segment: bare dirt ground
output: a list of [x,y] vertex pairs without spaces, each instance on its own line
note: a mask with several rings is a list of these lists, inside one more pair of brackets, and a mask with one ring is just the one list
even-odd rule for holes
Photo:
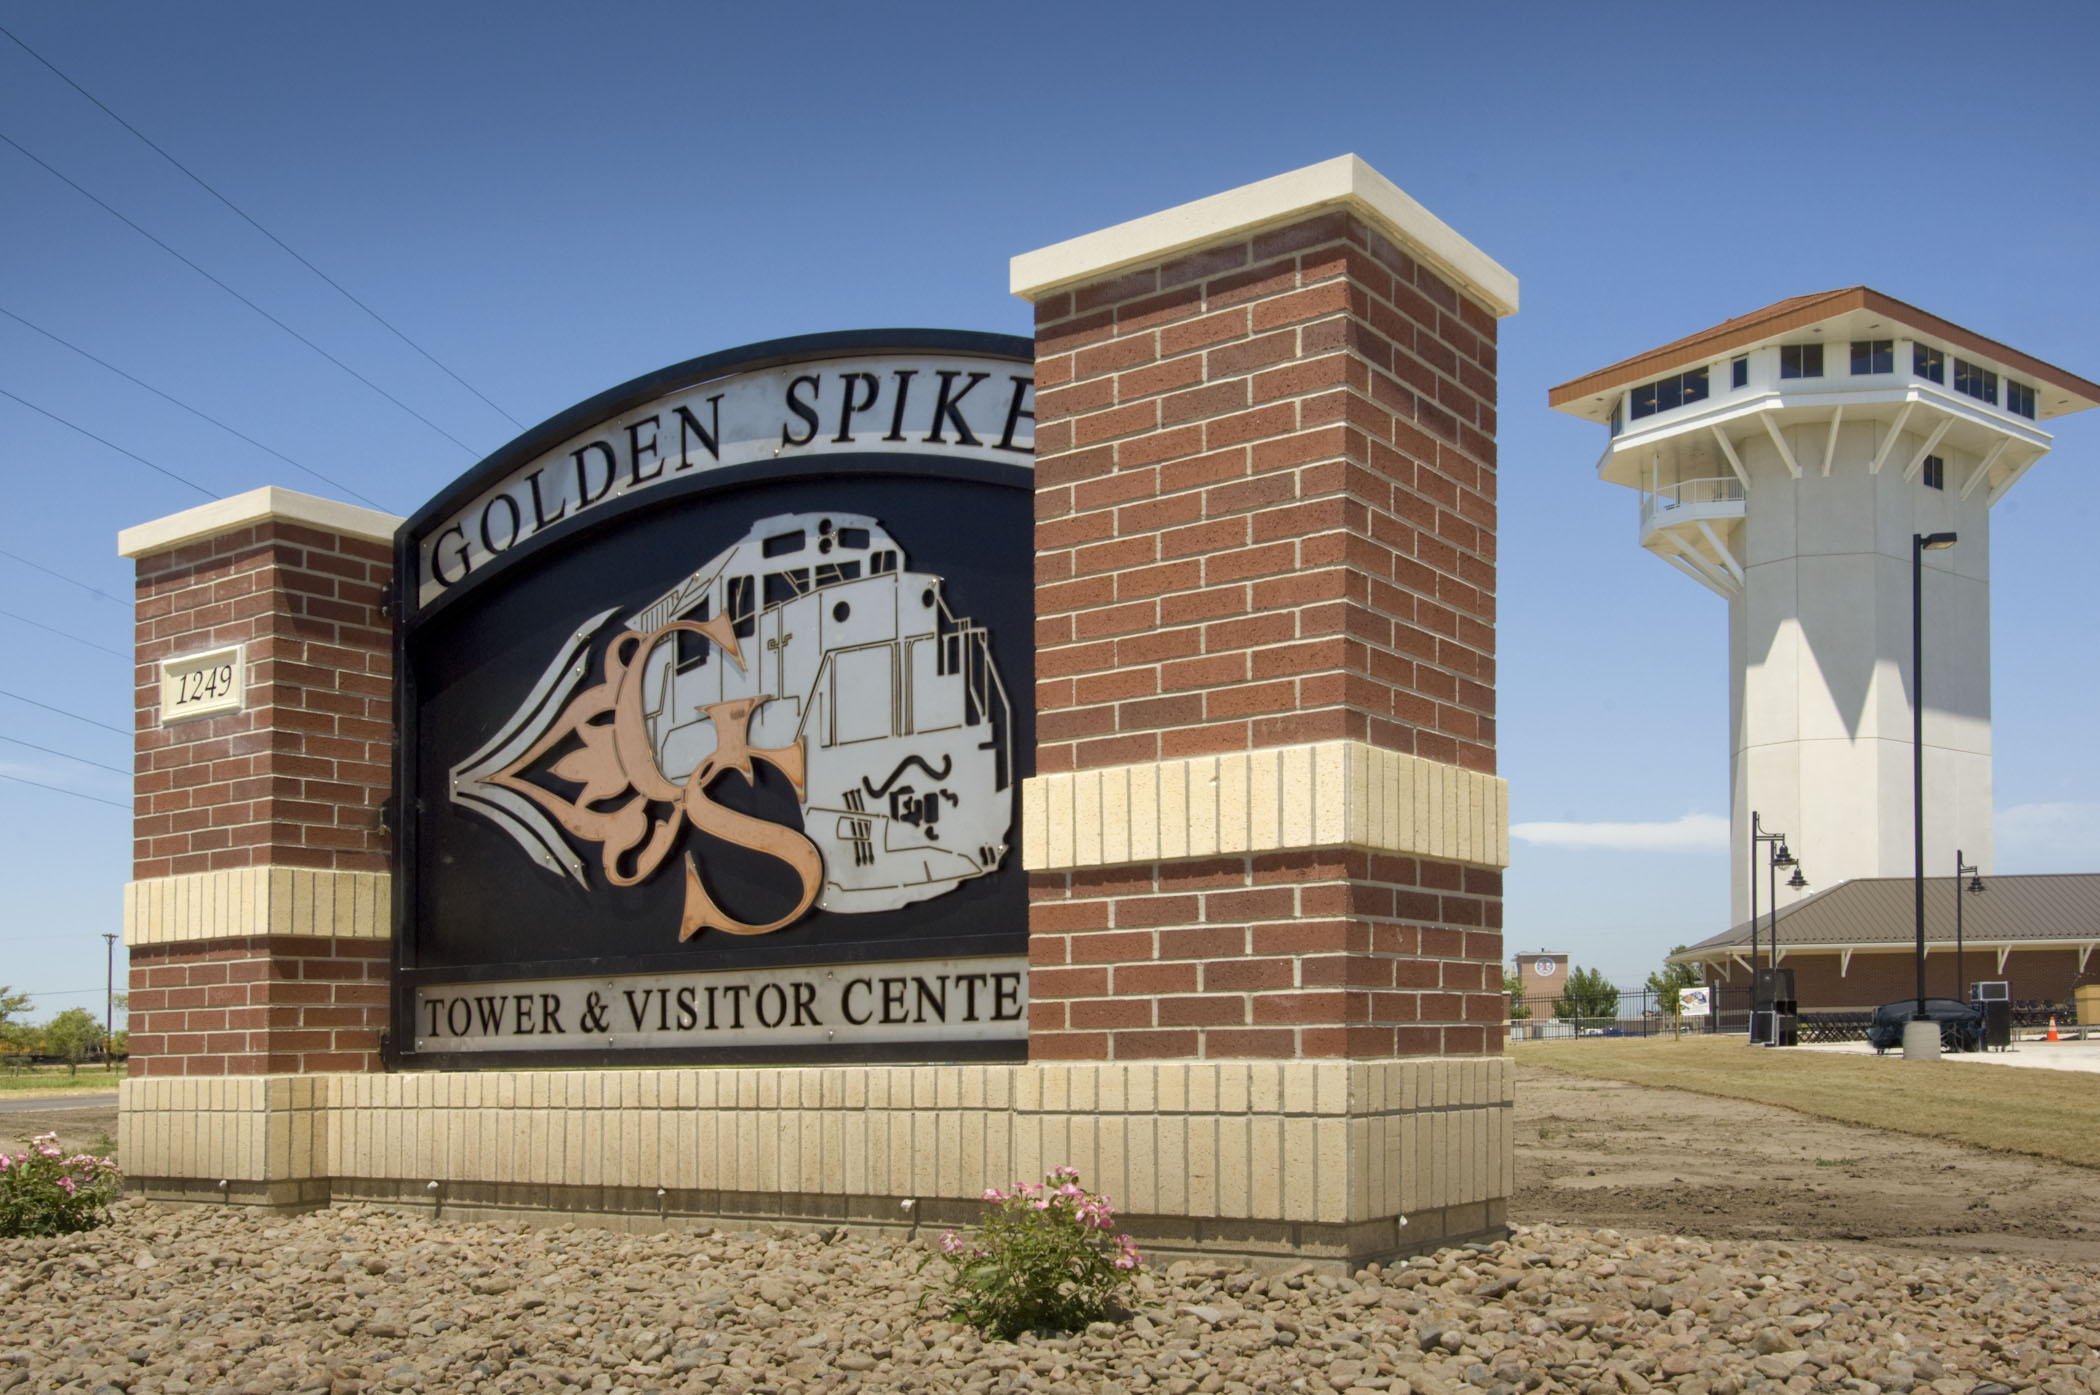
[[[1787,1110],[1682,1092],[1586,1079],[1520,1064],[1517,1093],[1517,1185],[1508,1213],[1515,1224],[1556,1222],[1645,1234],[1672,1233],[1719,1239],[1847,1241],[1937,1253],[2000,1253],[2100,1267],[2100,1172],[1814,1119]],[[0,1143],[12,1147],[15,1137],[55,1130],[67,1151],[92,1148],[117,1130],[113,1095],[91,1104],[20,1105],[0,1115]]]
[[1520,1064],[1516,1092],[1517,1185],[1508,1210],[1513,1223],[1559,1222],[1639,1233],[1677,1233],[1707,1238],[1842,1241],[1939,1253],[2013,1254],[2100,1267],[2100,1171],[1818,1120],[1774,1107],[1569,1075]]
[[10,1097],[0,1101],[0,1149],[10,1152],[18,1151],[23,1140],[51,1131],[59,1135],[59,1144],[66,1152],[87,1151],[101,1152],[111,1148],[117,1131],[117,1095],[112,1092],[85,1103],[80,1097],[47,1099]]

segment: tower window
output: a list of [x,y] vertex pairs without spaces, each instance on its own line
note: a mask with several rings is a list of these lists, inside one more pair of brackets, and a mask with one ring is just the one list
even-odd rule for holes
[[2035,389],[2031,386],[2007,379],[2006,384],[2006,406],[2008,410],[2031,420],[2036,417]]
[[1823,376],[1823,346],[1819,344],[1782,345],[1780,352],[1782,379],[1803,378],[1817,378]]
[[1945,380],[1944,354],[1941,350],[1920,343],[1913,345],[1913,374],[1934,382],[1944,384]]
[[1856,375],[1882,374],[1893,372],[1893,340],[1875,340],[1871,341],[1852,341],[1851,346],[1851,374]]
[[1995,406],[1998,399],[1998,375],[1994,372],[1956,357],[1954,361],[1954,390]]
[[1937,490],[1944,490],[1944,460],[1936,455],[1928,455],[1923,462],[1923,481],[1926,487]]
[[1746,387],[1748,379],[1748,356],[1738,356],[1731,361],[1731,389],[1738,389]]
[[1631,418],[1638,419],[1707,398],[1709,394],[1709,370],[1704,366],[1633,388],[1629,396]]

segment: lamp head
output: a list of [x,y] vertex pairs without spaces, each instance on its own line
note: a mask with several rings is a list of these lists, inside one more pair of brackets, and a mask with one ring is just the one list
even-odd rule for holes
[[1781,840],[1773,856],[1772,861],[1774,868],[1795,867],[1797,862],[1785,842]]
[[1798,864],[1787,884],[1789,888],[1798,891],[1806,889],[1809,885]]
[[1942,532],[1922,536],[1919,540],[1920,546],[1926,550],[1942,550],[1953,546],[1957,540],[1957,534],[1953,532]]
[[1987,889],[1979,874],[1973,874],[1966,889],[1973,893],[1979,893]]

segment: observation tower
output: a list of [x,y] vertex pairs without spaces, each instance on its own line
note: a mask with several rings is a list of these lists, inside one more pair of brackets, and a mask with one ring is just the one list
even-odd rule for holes
[[1927,870],[1951,871],[1958,849],[1988,874],[1992,865],[1989,595],[1991,509],[2051,448],[2043,421],[2100,404],[2100,386],[1863,286],[1784,300],[1552,388],[1551,406],[1609,429],[1598,476],[1638,492],[1640,544],[1729,603],[1733,920],[1748,916],[1751,811],[1785,834],[1818,888],[1856,877],[1910,876],[1913,870],[1912,597],[1914,535],[1955,534],[1955,543],[1921,552],[1925,853]]

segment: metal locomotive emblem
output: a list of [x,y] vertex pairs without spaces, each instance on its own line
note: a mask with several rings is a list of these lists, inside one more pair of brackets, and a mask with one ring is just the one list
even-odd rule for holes
[[879,330],[768,341],[675,364],[589,398],[527,431],[441,489],[395,535],[395,765],[391,806],[395,962],[389,1048],[395,1060],[430,1068],[700,1062],[1022,1060],[1028,1017],[1027,875],[1018,858],[1018,791],[1035,755],[1033,345],[1024,338],[930,330]]
[[[996,870],[1005,858],[1013,814],[1010,704],[984,628],[951,612],[940,576],[911,569],[905,551],[874,517],[840,512],[771,516],[642,609],[621,618],[596,674],[587,656],[615,612],[594,617],[556,653],[522,705],[491,741],[452,769],[452,798],[505,830],[537,862],[586,886],[590,875],[572,843],[596,845],[599,876],[629,887],[655,875],[679,848],[686,825],[784,863],[799,881],[801,897],[787,913],[748,923],[719,905],[700,857],[684,851],[685,898],[679,940],[710,929],[747,936],[782,929],[814,907],[848,914],[901,908]],[[718,804],[710,792],[722,780],[754,781],[754,761],[771,765],[790,781],[801,807],[798,830]]]

